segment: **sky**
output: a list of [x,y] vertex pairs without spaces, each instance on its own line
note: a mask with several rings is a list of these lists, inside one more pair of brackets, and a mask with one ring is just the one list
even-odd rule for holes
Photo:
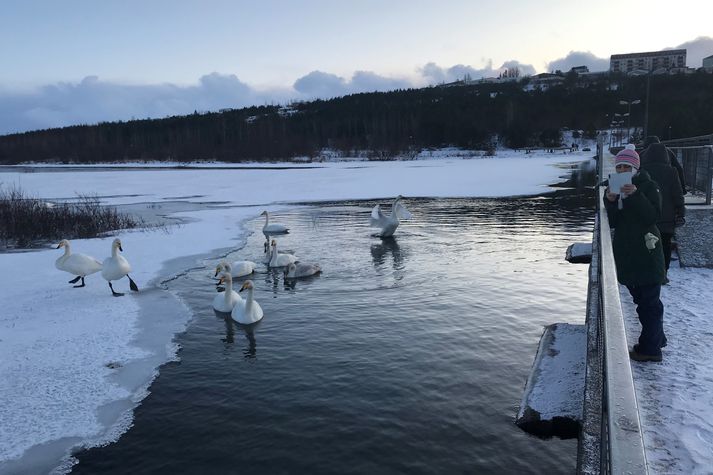
[[593,71],[607,70],[610,54],[688,47],[688,66],[700,67],[702,58],[713,54],[708,2],[701,0],[681,0],[674,5],[658,0],[579,2],[557,0],[496,2],[489,0],[392,0],[388,1],[264,0],[255,3],[242,0],[108,0],[100,2],[89,0],[11,0],[3,2],[0,24],[0,134],[83,123],[185,114],[205,110],[335,97],[350,93],[423,86],[456,80],[469,73],[472,78],[497,76],[505,67],[519,67],[523,74],[533,74],[585,64]]

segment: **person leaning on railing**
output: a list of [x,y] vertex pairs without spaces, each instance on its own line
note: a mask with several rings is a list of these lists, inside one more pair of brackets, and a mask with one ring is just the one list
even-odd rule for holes
[[606,190],[605,205],[610,226],[614,229],[613,248],[619,283],[626,286],[634,301],[642,328],[638,342],[629,353],[632,360],[641,361],[662,361],[661,348],[667,345],[663,327],[664,306],[660,299],[661,286],[665,278],[665,266],[660,234],[656,224],[661,214],[661,195],[657,185],[645,170],[640,170],[640,158],[636,151],[626,148],[616,155],[615,168],[617,173],[632,171],[634,175],[630,184],[623,185],[620,190]]

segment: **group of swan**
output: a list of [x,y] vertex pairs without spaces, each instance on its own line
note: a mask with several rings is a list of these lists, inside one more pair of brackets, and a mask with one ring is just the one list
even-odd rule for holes
[[128,274],[131,272],[131,267],[127,260],[118,252],[123,251],[120,239],[113,239],[112,246],[112,255],[101,262],[94,258],[84,254],[71,252],[70,242],[65,239],[59,242],[57,249],[64,248],[64,254],[57,259],[55,263],[56,268],[76,276],[78,276],[68,282],[74,284],[81,279],[81,284],[73,287],[78,288],[85,286],[85,277],[100,271],[103,278],[107,281],[114,297],[124,296],[124,293],[116,292],[111,283],[126,276],[129,280],[130,289],[133,291],[139,291],[138,287]]
[[[248,325],[261,320],[263,316],[263,311],[259,304],[254,298],[254,284],[252,280],[246,280],[237,293],[233,288],[233,279],[247,276],[255,272],[256,264],[251,261],[236,261],[232,262],[222,261],[216,266],[215,277],[220,277],[217,286],[225,285],[224,292],[214,297],[212,305],[215,310],[222,313],[230,313],[233,320],[244,325]],[[264,255],[263,262],[270,268],[284,268],[284,279],[296,279],[311,276],[321,272],[321,267],[317,264],[298,263],[299,258],[292,254],[278,252],[277,241],[269,237],[276,234],[285,234],[289,232],[289,228],[285,225],[269,222],[269,214],[266,210],[260,214],[265,216],[265,224],[262,229],[263,233],[267,239],[264,248]],[[246,299],[241,298],[239,292],[247,291]]]
[[391,212],[387,215],[381,211],[380,205],[376,205],[371,212],[370,225],[374,227],[378,227],[382,230],[377,234],[381,237],[391,237],[394,233],[399,225],[401,220],[406,220],[412,218],[411,214],[401,203],[402,196],[398,194],[392,205]]
[[254,298],[254,285],[252,280],[246,280],[242,285],[239,292],[248,291],[244,301],[239,294],[233,290],[232,275],[228,272],[221,272],[218,284],[225,284],[225,290],[223,295],[217,295],[213,301],[213,308],[220,312],[226,313],[230,313],[232,318],[239,323],[249,325],[257,322],[263,318],[263,311],[259,304]]

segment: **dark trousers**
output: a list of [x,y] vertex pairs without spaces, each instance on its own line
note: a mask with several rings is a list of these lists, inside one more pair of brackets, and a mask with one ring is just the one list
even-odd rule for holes
[[634,286],[627,286],[636,306],[636,310],[642,327],[638,342],[638,352],[643,354],[652,355],[661,355],[661,347],[666,345],[666,339],[663,328],[663,318],[664,308],[660,298],[661,284],[654,285]]
[[666,271],[668,271],[671,259],[672,248],[672,239],[675,233],[668,233],[660,232],[661,239],[665,262],[665,267]]

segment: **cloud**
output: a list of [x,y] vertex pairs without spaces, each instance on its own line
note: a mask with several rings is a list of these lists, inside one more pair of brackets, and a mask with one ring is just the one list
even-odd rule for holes
[[580,51],[570,51],[568,55],[563,58],[556,59],[547,64],[547,71],[554,71],[559,70],[565,72],[569,71],[572,67],[581,66],[587,66],[590,71],[605,71],[609,69],[609,64],[610,62],[608,58],[600,58],[588,51],[584,52]]
[[673,49],[687,49],[687,66],[695,68],[701,68],[703,58],[713,55],[713,37],[705,36],[701,36],[693,40],[686,42]]
[[522,63],[516,60],[505,61],[499,68],[492,68],[492,60],[488,60],[486,67],[478,69],[471,66],[460,64],[445,68],[439,66],[432,62],[427,64],[419,69],[419,73],[428,84],[434,84],[447,83],[463,79],[465,77],[469,77],[474,80],[489,77],[497,77],[504,71],[510,68],[515,68],[519,69],[522,76],[536,74],[535,68],[531,65]]
[[386,91],[414,87],[413,83],[409,80],[385,77],[369,71],[356,71],[349,81],[336,75],[320,71],[313,71],[308,74],[296,80],[293,86],[296,93],[300,95],[300,99],[331,98],[363,92]]

